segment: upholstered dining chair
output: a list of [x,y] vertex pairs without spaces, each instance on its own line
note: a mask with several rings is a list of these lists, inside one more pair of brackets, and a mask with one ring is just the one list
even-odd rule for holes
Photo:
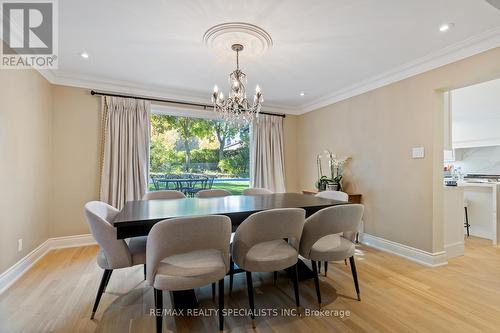
[[197,197],[201,198],[218,197],[230,196],[232,194],[228,191],[223,189],[209,189],[205,190],[202,190],[197,193]]
[[[322,191],[315,195],[317,197],[322,198],[339,201],[346,202],[348,202],[349,197],[347,193],[341,191],[325,190],[327,191]],[[328,261],[324,261],[324,271],[325,277],[327,276],[328,266]],[[352,233],[346,232],[345,236],[349,239],[350,239],[354,238],[356,233]],[[321,262],[322,261],[318,262],[318,272],[321,273]],[[347,264],[347,260],[344,260],[345,264],[346,266]]]
[[181,192],[176,190],[162,190],[158,191],[146,192],[143,197],[142,200],[152,200],[171,199],[178,199],[187,197]]
[[[202,190],[198,191],[197,196],[197,197],[201,198],[222,197],[229,196],[232,194],[228,191],[223,189],[205,189],[207,190]],[[216,290],[215,284],[212,284],[212,297],[214,300],[215,296],[215,288]],[[230,283],[230,290],[232,290],[232,286],[233,280],[231,280]]]
[[[90,319],[93,319],[97,310],[100,300],[107,286],[114,269],[129,267],[146,263],[146,237],[135,237],[126,241],[117,239],[116,230],[109,222],[117,215],[119,211],[113,207],[103,202],[95,201],[86,203],[84,209],[85,218],[91,230],[92,235],[96,240],[100,248],[97,257],[97,263],[104,271],[98,290]],[[146,267],[144,267],[144,274],[146,274]]]
[[358,300],[360,300],[360,291],[354,257],[355,249],[355,245],[353,241],[344,237],[339,233],[352,232],[356,231],[363,215],[364,205],[356,204],[341,205],[335,206],[322,209],[306,219],[300,243],[300,255],[307,259],[311,259],[314,276],[314,281],[319,305],[321,308],[321,295],[319,285],[319,280],[316,263],[320,261],[340,261],[349,258],[353,278]]
[[321,191],[314,196],[321,198],[340,201],[344,202],[348,202],[349,197],[347,193],[340,191],[334,191],[329,190],[325,191]]
[[243,195],[262,195],[273,194],[273,192],[267,189],[263,188],[246,188],[248,189],[244,189],[242,192]]
[[[219,293],[219,330],[223,331],[224,282],[224,278],[229,269],[229,245],[231,233],[231,222],[229,217],[217,215],[205,216],[179,218],[175,218],[159,222],[155,224],[148,235],[146,257],[147,267],[147,281],[154,289],[156,313],[162,313],[163,305],[162,290],[174,291],[187,290],[197,288],[218,281]],[[162,316],[156,316],[157,333],[162,331]]]
[[247,287],[251,312],[252,325],[255,329],[255,311],[252,272],[273,272],[290,268],[294,286],[295,299],[297,308],[300,307],[299,291],[297,269],[299,244],[305,219],[305,210],[298,208],[284,208],[267,210],[255,213],[244,220],[238,227],[235,233],[232,245],[232,259],[246,274]]

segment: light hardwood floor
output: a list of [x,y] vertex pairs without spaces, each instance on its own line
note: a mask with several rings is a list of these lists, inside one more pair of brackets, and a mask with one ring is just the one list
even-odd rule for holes
[[[320,317],[258,317],[256,332],[500,332],[500,248],[491,246],[489,241],[471,238],[466,241],[466,256],[451,261],[448,266],[433,269],[424,267],[392,255],[363,246],[357,248],[357,264],[360,281],[362,302],[357,302],[349,268],[342,263],[330,263],[328,278],[322,277],[321,282],[324,309],[349,311],[350,315],[344,318]],[[42,259],[9,290],[0,296],[0,332],[155,332],[155,320],[148,313],[153,304],[153,290],[143,281],[142,266],[114,271],[107,290],[103,297],[94,321],[89,319],[93,302],[101,276],[101,271],[95,263],[96,246],[52,251]],[[277,287],[273,286],[271,274],[259,274],[255,280],[256,308],[294,308],[293,288],[284,272],[279,278]],[[217,317],[164,317],[164,332],[218,332]],[[236,276],[233,296],[228,296],[226,282],[226,305],[231,308],[248,308],[243,273]],[[248,317],[225,317],[225,332],[252,332],[251,323]],[[313,280],[300,283],[301,300],[304,308],[317,309]],[[211,290],[209,286],[197,290],[201,309],[216,308],[211,299]],[[170,308],[169,295],[165,294],[164,306]]]

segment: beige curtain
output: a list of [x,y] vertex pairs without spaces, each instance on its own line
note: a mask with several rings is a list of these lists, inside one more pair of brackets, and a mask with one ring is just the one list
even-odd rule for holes
[[283,118],[281,117],[266,115],[259,115],[259,117],[253,120],[251,128],[251,142],[250,169],[251,187],[265,188],[275,192],[285,192],[284,169],[283,129]]
[[125,98],[109,97],[103,97],[102,104],[102,138],[103,144],[102,155],[100,195],[100,200],[105,202],[121,210],[126,201],[135,200],[140,200],[147,190],[148,180],[149,147],[150,135],[150,102],[148,101]]

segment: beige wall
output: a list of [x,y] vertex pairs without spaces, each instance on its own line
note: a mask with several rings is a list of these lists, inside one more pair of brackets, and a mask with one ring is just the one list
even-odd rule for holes
[[[51,134],[52,130],[51,117],[52,92],[50,84],[34,70],[0,70],[0,206],[0,272],[2,272],[38,246],[49,237],[49,210],[50,204],[49,191],[51,184]],[[18,241],[21,237],[23,241],[23,250],[18,252]]]
[[[99,98],[92,97],[86,89],[73,88],[51,85],[35,71],[15,70],[0,70],[0,155],[3,159],[0,168],[0,272],[2,272],[49,238],[69,235],[88,234],[89,230],[83,218],[83,204],[88,201],[98,199],[99,149],[99,137],[100,113]],[[17,252],[17,240],[23,238],[23,251]]]
[[51,213],[50,236],[55,237],[90,233],[83,215],[83,206],[86,202],[99,199],[99,166],[100,144],[100,99],[91,95],[89,90],[62,86],[53,86],[53,130],[52,134],[53,148]]
[[[443,136],[443,102],[442,93],[436,89],[451,89],[500,77],[500,48],[499,48],[375,90],[300,116],[297,125],[298,154],[301,158],[297,168],[300,188],[312,188],[316,179],[315,155],[325,149],[329,149],[339,154],[352,156],[351,160],[346,168],[345,183],[348,192],[362,193],[365,206],[365,232],[369,234],[431,252],[443,250],[441,180]],[[411,148],[425,146],[425,159],[411,159]]]
[[[365,228],[367,233],[428,251],[439,251],[442,247],[442,212],[441,183],[443,126],[441,93],[435,89],[451,89],[500,77],[500,48],[470,58],[349,99],[301,116],[286,116],[284,128],[286,185],[289,192],[314,187],[316,175],[315,155],[326,148],[340,154],[353,156],[346,170],[346,187],[348,191],[362,193],[366,207]],[[83,219],[82,206],[86,201],[98,199],[100,99],[92,96],[86,89],[52,86],[35,71],[0,71],[0,155],[3,161],[0,166],[0,273],[49,237],[73,235],[89,232]],[[425,146],[427,156],[422,160],[410,159],[411,147]],[[24,238],[24,250],[18,254],[16,241],[20,238]]]

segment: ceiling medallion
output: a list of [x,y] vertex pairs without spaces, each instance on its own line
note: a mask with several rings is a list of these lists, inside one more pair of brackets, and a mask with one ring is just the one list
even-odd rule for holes
[[231,51],[234,44],[241,44],[245,49],[245,56],[251,57],[263,54],[273,46],[273,41],[269,33],[257,26],[248,23],[236,22],[230,22],[213,26],[204,33],[203,40],[204,42],[209,48],[214,50],[221,54],[226,54]]
[[246,90],[247,79],[245,73],[239,68],[239,56],[241,51],[245,50],[245,57],[259,56],[271,48],[273,44],[272,38],[266,31],[259,27],[248,23],[232,22],[217,25],[207,30],[202,39],[208,47],[218,52],[218,54],[223,55],[236,52],[236,69],[229,76],[229,81],[230,89],[229,94],[226,99],[223,94],[216,85],[212,94],[212,101],[214,106],[214,110],[220,119],[235,125],[243,125],[248,124],[251,120],[259,115],[264,99],[259,86],[257,84],[252,103],[247,99]]

